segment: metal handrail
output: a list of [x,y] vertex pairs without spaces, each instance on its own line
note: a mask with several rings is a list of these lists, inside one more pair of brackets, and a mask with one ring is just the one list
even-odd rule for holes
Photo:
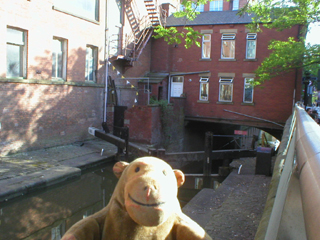
[[320,233],[320,215],[319,211],[320,207],[320,139],[320,127],[306,112],[303,108],[296,106],[295,110],[297,117],[296,155],[298,165],[298,169],[301,193],[306,232],[308,239],[319,239]]
[[[304,109],[297,104],[295,107],[292,115],[288,120],[286,124],[276,160],[265,208],[258,229],[256,233],[255,240],[272,240],[281,239],[281,236],[291,236],[291,239],[319,239],[320,233],[320,152],[320,127],[307,113]],[[295,236],[282,232],[289,230],[284,227],[279,228],[283,223],[283,215],[287,216],[290,211],[294,212],[290,217],[295,216],[296,219],[287,225],[294,229],[298,229],[303,232],[294,231],[300,236]],[[286,205],[291,202],[300,202],[300,206],[295,204],[293,210],[292,205]],[[296,194],[292,194],[292,190],[287,190],[293,188],[297,189]]]

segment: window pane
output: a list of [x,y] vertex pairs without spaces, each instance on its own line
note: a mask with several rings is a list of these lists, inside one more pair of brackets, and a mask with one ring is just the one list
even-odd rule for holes
[[235,41],[233,40],[223,40],[222,43],[222,58],[234,58],[235,56]]
[[252,59],[253,57],[253,60],[256,56],[256,40],[247,40],[247,58],[251,58]]
[[200,100],[208,100],[208,92],[209,84],[207,83],[200,83]]
[[15,30],[17,29],[7,28],[7,42],[10,43],[21,45],[24,45],[24,33],[23,31]]
[[206,58],[210,58],[211,45],[210,42],[205,42],[203,46],[203,56],[201,57]]
[[22,51],[22,47],[20,46],[7,44],[7,77],[22,77],[22,55],[23,55]]
[[203,4],[199,4],[196,8],[195,3],[192,3],[192,8],[195,8],[195,11],[202,12],[204,11],[204,5]]
[[85,79],[89,81],[96,81],[96,77],[95,75],[97,63],[97,59],[96,48],[92,47],[87,47],[86,52],[86,74]]
[[215,0],[210,2],[209,10],[212,11],[222,11],[223,9],[223,0]]
[[244,97],[243,101],[245,102],[252,103],[253,101],[253,86],[250,84],[252,83],[254,79],[252,78],[245,78],[244,85]]
[[144,86],[144,93],[152,93],[152,85],[148,84],[150,85],[146,84]]
[[63,40],[55,39],[53,39],[53,43],[52,60],[52,77],[55,78],[63,78],[63,74],[62,76],[63,70],[63,57],[64,59],[63,50]]
[[233,0],[233,9],[231,10],[238,10],[239,8],[239,0]]
[[226,84],[220,83],[220,92],[219,101],[232,101],[232,89],[233,85],[231,84]]
[[98,21],[98,0],[67,0],[69,1],[63,0],[54,0],[54,7],[61,9],[74,14],[77,15],[82,16],[89,19],[96,20]]
[[172,81],[175,82],[183,82],[183,76],[174,76]]
[[253,99],[253,89],[250,85],[246,85],[245,87],[244,98],[244,102],[249,102],[251,103]]

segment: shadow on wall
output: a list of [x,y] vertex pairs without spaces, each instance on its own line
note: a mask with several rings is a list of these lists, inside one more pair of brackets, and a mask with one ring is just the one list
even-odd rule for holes
[[[30,79],[30,83],[0,83],[0,99],[1,97],[0,110],[1,113],[0,120],[1,127],[0,132],[0,156],[16,152],[66,144],[87,139],[90,137],[87,132],[88,127],[101,127],[103,108],[103,88],[97,87],[86,87],[74,85],[65,85],[63,81],[47,80],[43,82],[39,76],[38,81],[33,81],[37,78]],[[84,70],[85,66],[85,50],[79,49],[69,56],[69,62],[72,61],[72,67],[67,71],[78,77],[67,82],[85,82]],[[51,73],[51,57],[48,53],[46,58],[41,58],[35,59],[40,63],[36,66],[31,66],[29,72],[33,73],[41,71],[43,78],[47,78]],[[82,76],[75,74],[82,70]]]

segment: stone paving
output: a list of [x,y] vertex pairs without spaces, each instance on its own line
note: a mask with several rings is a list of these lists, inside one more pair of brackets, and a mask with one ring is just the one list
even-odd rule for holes
[[81,175],[81,169],[86,168],[110,159],[114,160],[114,157],[117,152],[117,148],[113,145],[105,141],[99,139],[87,140],[89,141],[77,142],[72,144],[33,151],[20,153],[9,155],[0,159],[0,203],[41,188],[44,188],[71,178],[76,177]]
[[255,165],[255,158],[239,159],[231,164],[235,167],[243,164],[239,175],[236,169],[227,177],[219,188],[215,190],[209,189],[204,189],[195,196],[183,209],[185,213],[200,224],[214,240],[249,240],[254,239],[264,208],[267,197],[271,177],[260,175],[254,175]]

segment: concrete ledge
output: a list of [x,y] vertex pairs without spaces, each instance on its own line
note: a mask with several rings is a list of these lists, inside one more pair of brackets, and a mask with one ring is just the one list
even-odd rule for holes
[[183,212],[198,223],[198,224],[204,228],[211,219],[214,210],[222,207],[222,205],[224,202],[235,189],[239,182],[243,182],[245,178],[245,182],[251,182],[254,175],[238,175],[235,170],[229,174],[229,175],[223,182],[221,186],[217,190],[211,189],[203,189],[193,198],[189,202],[183,209]]
[[77,168],[65,166],[58,166],[49,169],[23,176],[10,179],[7,180],[5,185],[0,186],[0,203],[7,201],[16,197],[21,196],[34,191],[45,188],[64,181],[81,176],[81,169]]
[[15,83],[30,84],[34,84],[53,85],[67,85],[71,86],[90,87],[103,88],[104,86],[104,84],[99,84],[94,82],[86,81],[70,81],[60,80],[40,79],[28,79],[12,78],[14,79],[8,78],[0,78],[0,83]]
[[[268,192],[268,188],[270,183],[271,177],[262,175],[245,174],[241,173],[240,175],[234,170],[223,182],[221,186],[215,190],[213,189],[203,189],[183,208],[183,212],[205,229],[208,234],[214,239],[253,239],[256,233],[262,214]],[[249,164],[253,164],[252,160]],[[245,164],[249,162],[244,162]]]
[[111,156],[103,157],[99,154],[95,153],[91,153],[83,156],[79,156],[79,157],[66,160],[64,160],[62,164],[69,167],[74,167],[79,168],[82,170],[93,167],[97,165],[98,165],[112,161],[115,161],[115,156],[109,157]]
[[284,128],[283,135],[274,166],[273,173],[267,198],[266,203],[261,220],[258,227],[255,237],[255,240],[265,239],[265,237],[270,218],[276,195],[280,179],[284,165],[285,154],[284,156],[283,153],[289,140],[290,131],[290,127],[292,119],[292,114],[288,119],[286,123]]

